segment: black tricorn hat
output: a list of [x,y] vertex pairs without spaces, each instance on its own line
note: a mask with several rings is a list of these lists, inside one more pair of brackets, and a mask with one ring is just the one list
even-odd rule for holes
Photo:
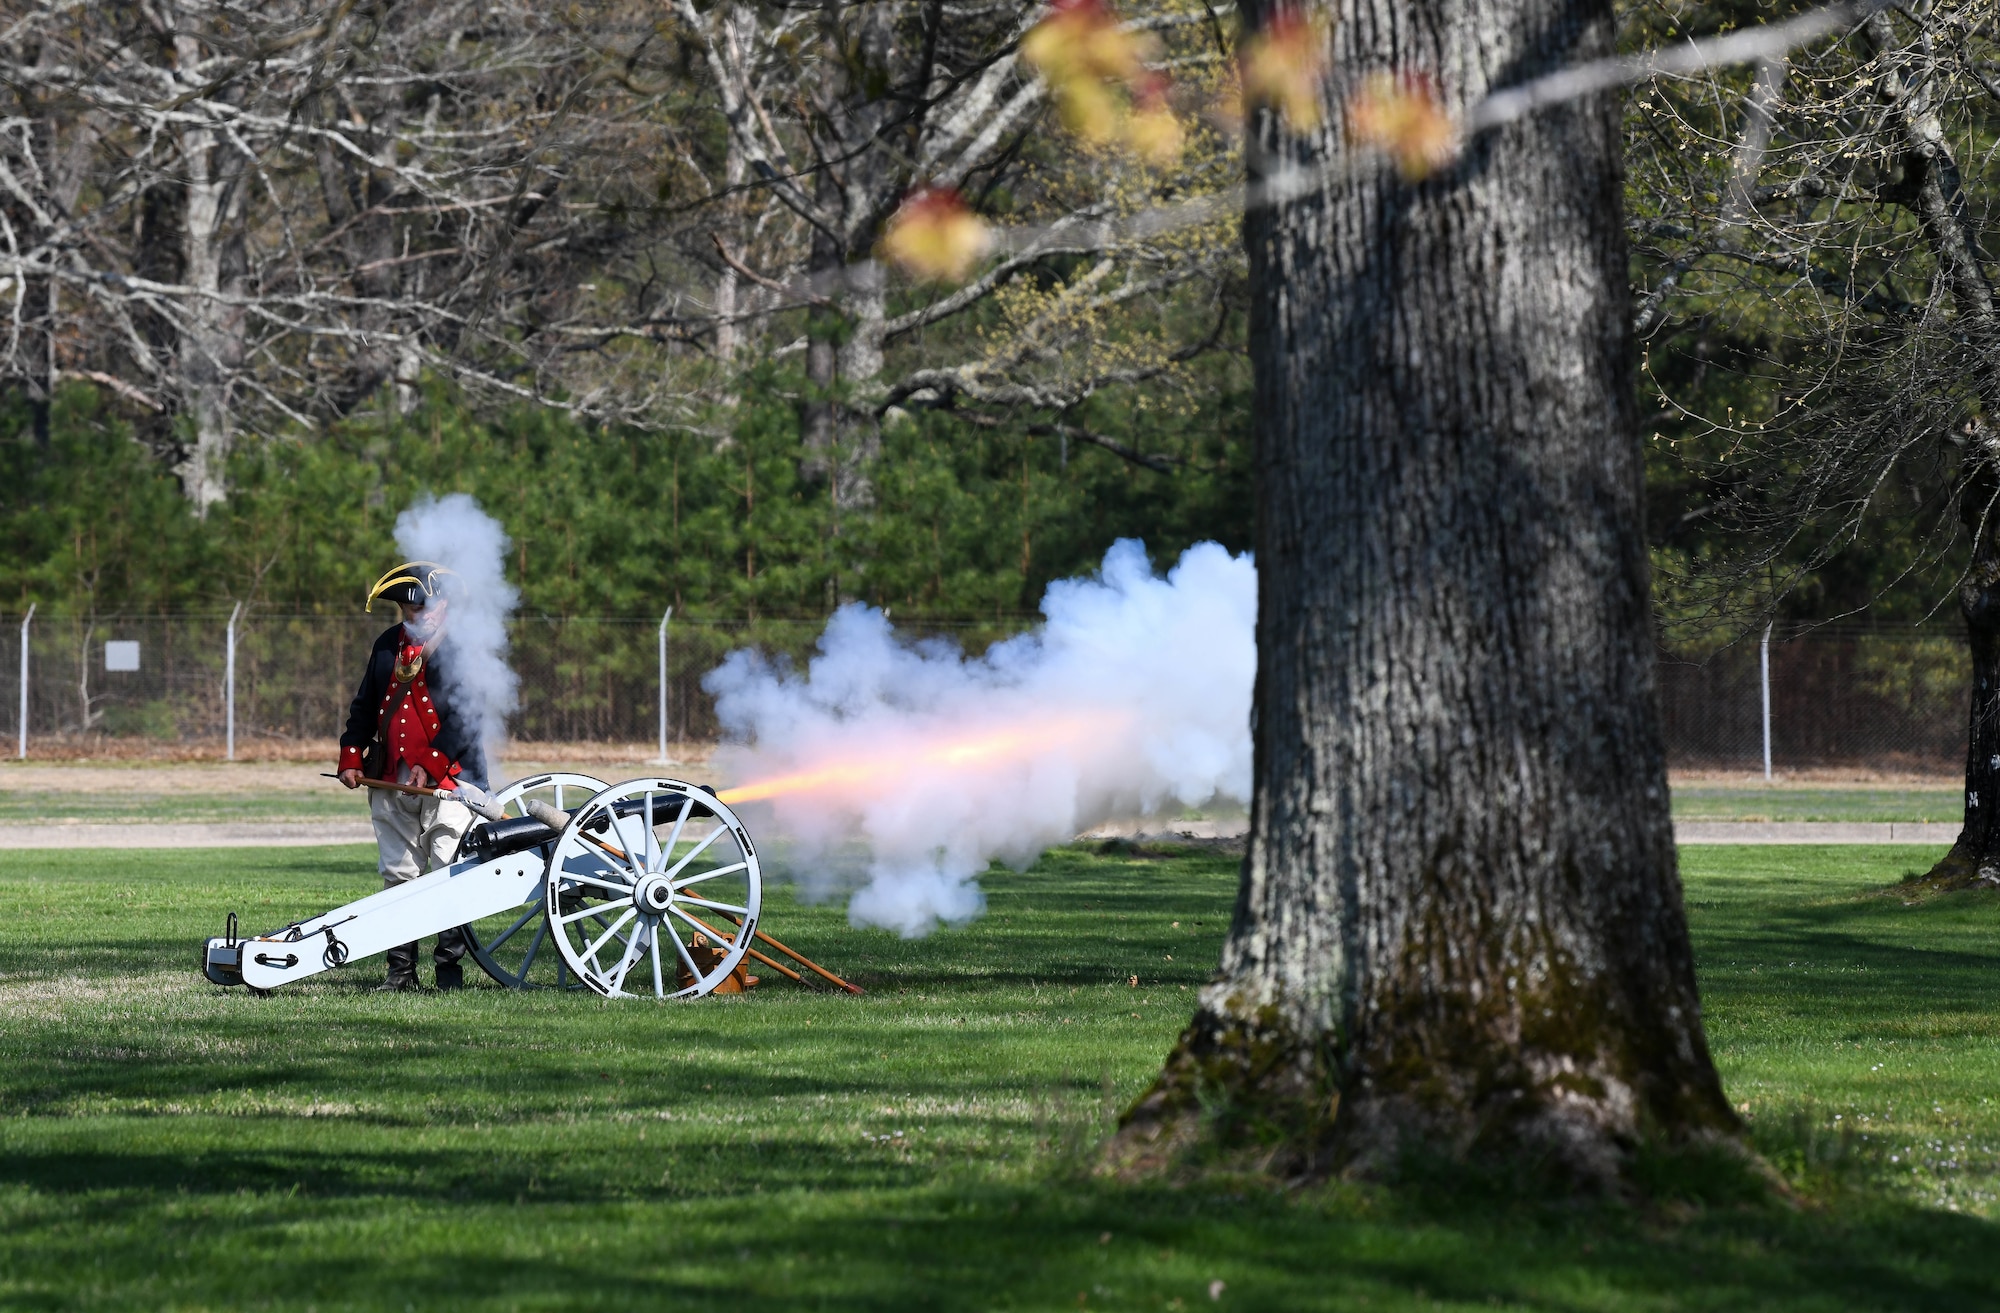
[[456,572],[435,562],[411,561],[395,567],[380,578],[372,587],[367,598],[367,610],[372,611],[374,602],[379,599],[398,603],[422,605],[437,597],[449,598],[457,592],[460,578]]

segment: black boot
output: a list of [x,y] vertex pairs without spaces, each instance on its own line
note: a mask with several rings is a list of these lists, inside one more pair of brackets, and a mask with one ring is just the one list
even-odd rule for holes
[[460,960],[469,949],[463,926],[440,932],[433,952],[436,987],[441,991],[463,988],[464,981],[463,968]]
[[387,976],[384,984],[378,988],[378,992],[397,992],[419,988],[416,972],[418,945],[413,942],[394,947],[387,952]]

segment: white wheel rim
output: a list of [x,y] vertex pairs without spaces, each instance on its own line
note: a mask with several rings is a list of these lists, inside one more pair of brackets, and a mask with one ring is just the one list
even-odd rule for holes
[[[581,988],[548,935],[543,892],[546,881],[546,870],[530,902],[464,927],[470,956],[497,983],[507,988]],[[605,782],[584,774],[556,772],[526,777],[507,785],[493,796],[509,817],[525,816],[523,800],[532,797],[564,811],[605,790]]]
[[761,909],[761,873],[755,849],[738,818],[710,794],[678,780],[647,778],[608,787],[577,809],[556,845],[544,886],[546,921],[551,940],[572,973],[587,987],[609,997],[693,998],[709,994],[730,979],[747,954]]

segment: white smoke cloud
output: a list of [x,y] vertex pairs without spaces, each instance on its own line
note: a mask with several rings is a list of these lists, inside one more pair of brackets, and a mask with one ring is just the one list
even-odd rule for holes
[[506,731],[506,718],[518,704],[518,679],[507,662],[508,642],[506,626],[519,598],[503,571],[509,540],[501,526],[466,493],[452,493],[441,499],[426,494],[399,515],[393,532],[398,546],[407,559],[434,561],[458,573],[462,586],[449,602],[440,669],[446,682],[443,692],[458,711],[475,717],[490,769],[495,765]]
[[946,641],[904,641],[879,610],[851,604],[833,616],[803,677],[751,651],[737,651],[704,679],[732,745],[719,761],[749,801],[767,805],[810,893],[824,893],[856,843],[864,851],[865,881],[849,903],[850,920],[915,936],[978,916],[984,903],[975,878],[995,857],[1018,866],[1107,818],[1224,799],[1248,802],[1251,784],[1250,709],[1255,667],[1255,572],[1251,560],[1208,542],[1189,549],[1165,579],[1154,574],[1141,543],[1124,539],[1111,548],[1098,576],[1052,583],[1042,604],[1046,625],[969,659]]

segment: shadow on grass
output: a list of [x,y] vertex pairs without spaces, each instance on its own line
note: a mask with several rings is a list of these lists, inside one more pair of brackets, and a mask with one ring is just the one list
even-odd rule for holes
[[184,1152],[107,1148],[0,1152],[0,1187],[25,1187],[48,1201],[71,1200],[100,1222],[117,1223],[120,1213],[143,1210],[162,1198],[238,1197],[246,1192],[322,1202],[391,1198],[416,1207],[470,1202],[551,1205],[596,1205],[736,1196],[807,1189],[877,1190],[909,1187],[931,1176],[928,1162],[918,1167],[889,1151],[872,1160],[850,1147],[789,1138],[682,1137],[649,1147],[629,1140],[612,1147],[535,1143],[511,1148],[503,1135],[480,1144],[436,1149],[359,1147],[349,1138],[332,1147],[272,1145],[233,1147],[212,1144]]
[[[295,1308],[318,1300],[348,1307],[723,1308],[762,1296],[837,1310],[1222,1307],[1284,1310],[1499,1306],[1536,1309],[1991,1310],[2000,1299],[2000,1227],[1894,1204],[1793,1211],[1775,1205],[1694,1210],[1668,1217],[1614,1205],[1585,1206],[1339,1186],[1302,1197],[1112,1187],[1068,1174],[1017,1185],[942,1186],[872,1193],[649,1201],[605,1207],[545,1196],[448,1206],[407,1196],[357,1197],[346,1210],[314,1209],[288,1193],[218,1194],[208,1208],[182,1199],[169,1217],[149,1216],[149,1202],[93,1196],[68,1216],[122,1227],[131,1245],[98,1265],[102,1280],[121,1270],[149,1302],[167,1302],[215,1281],[243,1300]],[[46,1230],[32,1253],[0,1240],[17,1287],[89,1262],[80,1233]]]
[[[708,1224],[710,1264],[654,1285],[625,1270],[554,1273],[525,1266],[482,1272],[465,1291],[496,1300],[541,1298],[607,1306],[667,1298],[713,1308],[745,1291],[814,1296],[819,1307],[860,1310],[1052,1307],[1338,1309],[1362,1306],[1736,1309],[1987,1310],[2000,1295],[1986,1249],[2000,1238],[1985,1224],[1904,1213],[1805,1222],[1756,1213],[1707,1216],[1666,1229],[1629,1216],[1545,1213],[1498,1223],[1486,1218],[1424,1217],[1342,1201],[1295,1204],[1084,1190],[1065,1194],[990,1194],[912,1199],[905,1209],[766,1226],[749,1217]],[[790,1281],[772,1279],[770,1259],[789,1250],[816,1259]],[[665,1255],[640,1248],[634,1266]]]
[[[1206,977],[1234,894],[1234,862],[1199,856],[1140,862],[1056,852],[1029,874],[994,873],[985,920],[917,943],[847,927],[839,909],[772,900],[778,936],[879,987],[865,1000],[781,993],[667,1008],[552,996],[369,998],[362,972],[262,1001],[192,989],[147,1000],[132,971],[193,969],[193,946],[227,906],[316,910],[370,889],[359,855],[269,865],[216,856],[160,859],[148,909],[129,910],[117,879],[74,859],[58,883],[0,860],[0,896],[32,909],[0,943],[0,970],[82,985],[73,1004],[25,1006],[5,1023],[0,1122],[0,1307],[730,1308],[769,1303],[843,1310],[1508,1307],[1556,1310],[1963,1310],[2000,1308],[2000,1227],[1906,1203],[1810,1111],[1759,1132],[1774,1157],[1797,1145],[1802,1179],[1824,1184],[1824,1205],[1730,1204],[1555,1205],[1447,1170],[1394,1188],[1335,1187],[1300,1195],[1111,1186],[1088,1177],[1056,1138],[1088,1139],[1097,1086],[1142,1081],[1192,1000],[1173,986]],[[1742,1031],[1793,1054],[1816,1031],[1886,1026],[1918,1007],[1991,1013],[1991,907],[1938,901],[1916,910],[1857,893],[1866,877],[1758,855],[1772,879],[1705,878],[1696,926],[1705,982]],[[1790,1067],[1770,1067],[1779,1107],[1814,1089]],[[922,1107],[936,1136],[882,1139]],[[85,995],[125,990],[113,1007]],[[306,1116],[316,1099],[343,1110]]]
[[1984,890],[1950,893],[1910,903],[1872,887],[1829,898],[1711,904],[1693,924],[1704,985],[1725,983],[1732,1005],[1761,997],[1784,996],[1789,1006],[1857,1022],[1885,1022],[1925,1009],[1985,1013],[1993,1007],[1989,983],[2000,971],[2000,943],[1990,931],[2000,899]]

